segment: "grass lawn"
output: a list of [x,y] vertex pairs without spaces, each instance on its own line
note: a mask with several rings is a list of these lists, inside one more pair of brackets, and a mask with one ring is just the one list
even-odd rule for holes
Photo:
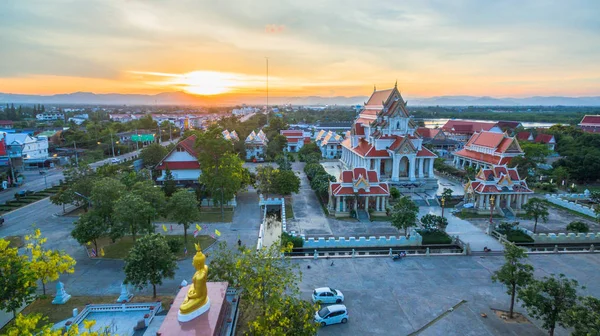
[[370,217],[371,221],[380,222],[387,222],[391,221],[391,217],[387,216],[372,216]]
[[223,219],[220,210],[217,211],[219,212],[207,212],[203,209],[202,208],[200,215],[200,219],[199,217],[198,222],[209,223],[219,222],[228,223],[232,222],[234,213],[231,209],[230,211],[225,210],[224,213],[224,221]]
[[[104,258],[121,259],[125,258],[134,244],[132,236],[126,236],[113,243],[112,244],[109,238],[102,238],[98,243],[99,248],[103,248],[105,253]],[[210,246],[216,240],[207,235],[200,235],[196,238],[193,237],[193,231],[190,227],[187,238],[188,238],[187,245],[188,257],[194,255],[195,250],[194,243],[199,243],[203,251]],[[167,240],[181,240],[181,248],[176,255],[178,259],[185,259],[183,244],[183,235],[165,235]],[[91,249],[94,245],[89,245],[87,249]],[[138,239],[142,236],[138,237]]]
[[423,239],[422,244],[424,245],[435,244],[448,244],[452,243],[452,238],[445,232],[441,231],[437,231],[427,232],[422,230],[418,230],[419,234],[421,235]]
[[455,216],[462,219],[475,218],[489,218],[490,216],[490,214],[480,214],[472,212],[462,211],[454,213]]
[[285,202],[286,219],[292,219],[294,218],[294,214],[292,205],[291,200],[286,199]]
[[513,230],[507,235],[507,239],[512,242],[517,243],[530,243],[534,242],[533,238],[530,237],[530,236],[523,232],[519,230]]

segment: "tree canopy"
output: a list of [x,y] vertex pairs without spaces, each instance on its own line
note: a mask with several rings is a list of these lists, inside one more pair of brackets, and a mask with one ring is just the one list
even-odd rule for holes
[[184,242],[187,247],[187,230],[192,223],[200,218],[199,204],[195,195],[186,190],[179,190],[169,199],[169,217],[184,227]]
[[504,253],[505,262],[492,276],[492,281],[504,284],[507,288],[507,294],[511,296],[509,313],[509,317],[513,318],[514,305],[517,289],[528,284],[533,278],[533,267],[529,264],[523,263],[520,261],[528,257],[523,249],[511,243],[506,243]]
[[523,205],[523,209],[526,217],[535,221],[533,232],[535,233],[537,228],[537,224],[540,219],[546,222],[549,216],[548,207],[544,200],[536,198],[531,198],[527,203]]
[[19,255],[17,248],[10,247],[10,241],[0,238],[0,274],[3,274],[0,277],[0,310],[9,311],[15,315],[16,310],[20,308],[23,304],[27,304],[33,301],[35,293],[37,287],[36,283],[37,279],[36,274],[31,268],[28,259],[26,255]]
[[408,228],[412,227],[416,225],[418,211],[418,207],[415,202],[411,200],[409,196],[404,196],[399,198],[392,210],[391,219],[391,225],[400,230],[404,230],[405,235],[407,234]]

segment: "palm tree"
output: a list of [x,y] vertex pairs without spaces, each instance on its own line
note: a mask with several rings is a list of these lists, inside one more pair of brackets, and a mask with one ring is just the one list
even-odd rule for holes
[[537,198],[532,198],[523,206],[523,210],[525,210],[526,214],[526,218],[531,219],[535,221],[533,233],[536,233],[537,223],[541,219],[545,222],[547,221],[549,213],[548,208],[544,200]]

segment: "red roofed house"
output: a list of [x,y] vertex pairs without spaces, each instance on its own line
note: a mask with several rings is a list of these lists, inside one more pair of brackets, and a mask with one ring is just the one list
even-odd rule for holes
[[11,120],[0,120],[0,128],[5,129],[13,129],[14,125],[14,122]]
[[198,179],[199,179],[201,172],[198,160],[197,152],[195,149],[196,136],[192,135],[178,143],[155,168],[163,173],[157,178],[157,182],[162,184],[165,180],[167,166],[178,185],[188,186],[199,183]]
[[490,168],[482,168],[476,176],[475,181],[469,181],[465,186],[465,196],[464,200],[465,204],[472,203],[474,211],[481,214],[488,214],[492,211],[504,216],[509,212],[515,215],[524,212],[521,207],[528,201],[529,195],[533,195],[533,191],[529,189],[525,180],[520,178],[516,168],[509,168],[505,165],[495,165]]
[[534,140],[533,134],[530,132],[526,131],[522,131],[517,133],[516,137],[518,141],[529,141],[533,142]]
[[414,131],[418,128],[410,118],[406,108],[406,104],[396,86],[387,90],[374,91],[369,99],[365,104],[354,122],[349,136],[342,143],[342,154],[341,161],[350,170],[360,167],[377,172],[380,179],[394,185],[401,191],[410,191],[421,192],[425,190],[437,188],[437,180],[434,176],[433,169],[433,163],[437,156],[422,145],[423,139]]
[[387,183],[379,181],[379,177],[377,171],[363,168],[355,168],[352,170],[346,170],[342,171],[338,182],[330,182],[329,191],[329,199],[328,208],[330,213],[334,213],[336,217],[345,217],[349,216],[351,211],[369,213],[369,209],[373,209],[372,216],[385,216],[389,197],[389,187]]
[[523,156],[524,154],[517,141],[514,137],[509,137],[506,133],[502,133],[482,131],[474,134],[466,144],[464,148],[454,153],[454,165],[458,168],[464,169],[468,165],[478,170],[481,167],[486,168],[490,168],[495,165],[504,165],[509,163],[513,157]]
[[286,137],[288,141],[287,148],[287,152],[298,152],[302,148],[304,144],[310,143],[310,137],[305,136],[303,130],[280,130],[280,134]]
[[600,115],[586,115],[578,125],[584,132],[593,133],[600,133]]
[[464,143],[471,138],[471,136],[477,132],[488,131],[492,131],[502,133],[501,128],[497,126],[497,123],[493,122],[481,122],[462,120],[448,120],[445,125],[440,128],[446,133],[449,138]]
[[534,142],[540,144],[547,144],[548,148],[548,149],[553,151],[555,149],[556,141],[554,136],[549,134],[539,134],[535,137]]

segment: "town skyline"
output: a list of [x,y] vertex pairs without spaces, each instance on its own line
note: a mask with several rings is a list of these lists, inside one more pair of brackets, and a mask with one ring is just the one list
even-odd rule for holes
[[0,58],[0,93],[48,95],[80,92],[136,94],[154,94],[180,91],[217,100],[220,95],[257,97],[266,95],[266,57],[269,58],[269,95],[273,97],[300,96],[366,96],[375,86],[382,89],[391,87],[396,79],[401,91],[411,97],[427,97],[463,95],[501,97],[560,96],[575,97],[600,95],[600,66],[595,60],[600,52],[599,19],[593,15],[600,5],[593,1],[549,4],[543,1],[480,3],[473,0],[450,4],[442,3],[380,1],[376,7],[360,2],[293,3],[265,2],[260,4],[186,1],[173,3],[130,1],[53,2],[3,3],[0,8],[6,14],[0,39],[8,48]]

